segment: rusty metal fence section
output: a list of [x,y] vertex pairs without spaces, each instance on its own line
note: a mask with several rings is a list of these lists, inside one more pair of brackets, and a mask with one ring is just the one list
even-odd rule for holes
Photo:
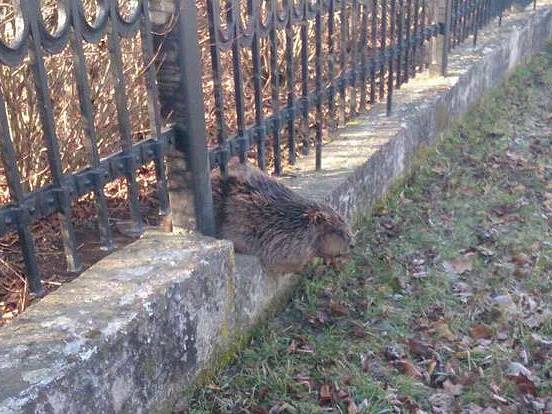
[[[105,249],[112,249],[112,238],[104,190],[105,184],[119,177],[126,178],[131,217],[136,231],[141,231],[143,224],[138,202],[138,189],[135,175],[137,167],[151,161],[155,162],[161,213],[166,213],[169,208],[165,181],[164,146],[172,137],[172,130],[162,131],[155,68],[152,64],[154,53],[147,0],[140,0],[128,20],[120,13],[115,0],[107,0],[99,4],[95,21],[91,24],[87,21],[81,0],[69,0],[61,3],[58,12],[58,26],[53,34],[47,31],[37,0],[21,0],[17,5],[18,32],[15,41],[8,45],[0,43],[0,61],[3,65],[18,66],[26,56],[30,56],[44,139],[52,181],[50,185],[30,194],[24,193],[16,162],[16,154],[13,146],[4,99],[0,95],[0,154],[8,183],[12,204],[0,207],[0,237],[13,230],[18,233],[31,290],[36,293],[43,292],[36,262],[33,238],[28,226],[40,219],[56,213],[60,213],[62,226],[61,233],[69,271],[78,271],[81,267],[71,219],[71,202],[82,195],[93,192],[96,205],[100,242]],[[63,175],[53,109],[44,62],[45,55],[59,53],[67,47],[72,49],[74,72],[82,118],[85,125],[86,145],[89,167],[72,175]],[[101,160],[98,154],[94,115],[83,47],[83,42],[96,43],[105,35],[107,35],[111,69],[115,87],[114,91],[121,151]],[[152,137],[137,144],[132,143],[126,91],[122,69],[121,38],[135,35],[139,30],[141,35],[147,91]]]
[[[17,231],[31,289],[36,294],[43,292],[30,225],[55,213],[61,216],[61,233],[69,270],[77,271],[81,268],[72,222],[71,202],[86,194],[94,193],[100,242],[105,249],[113,248],[104,185],[122,176],[127,183],[130,214],[137,233],[144,228],[138,202],[137,167],[154,161],[161,215],[172,210],[172,222],[180,222],[180,204],[186,204],[191,196],[182,197],[181,181],[189,179],[192,183],[196,227],[205,234],[214,235],[214,220],[209,171],[218,167],[225,173],[229,158],[236,156],[243,162],[253,154],[259,167],[280,174],[285,163],[294,164],[297,156],[315,150],[315,169],[321,170],[324,137],[354,116],[385,100],[388,114],[392,111],[393,91],[435,62],[436,52],[441,71],[445,75],[448,52],[472,35],[475,44],[479,29],[496,17],[500,23],[504,11],[512,5],[512,0],[295,0],[214,0],[150,0],[138,0],[131,14],[125,18],[116,0],[100,0],[93,24],[87,20],[81,0],[61,0],[56,31],[48,32],[37,0],[15,0],[18,30],[14,41],[9,44],[0,41],[0,64],[15,67],[29,56],[52,183],[30,194],[24,191],[12,139],[4,97],[0,95],[0,154],[12,202],[0,207],[0,236]],[[45,56],[57,54],[70,47],[81,114],[85,132],[88,167],[73,174],[63,174],[53,107],[44,62]],[[100,160],[94,114],[83,44],[98,42],[107,37],[121,151]],[[133,144],[122,63],[121,39],[140,32],[151,137]],[[202,89],[202,60],[198,38],[197,7],[206,7],[209,33],[210,69],[207,77],[213,81],[214,107],[206,107]],[[172,27],[161,36],[153,31],[150,17],[159,12],[172,14]],[[204,112],[215,115],[215,144],[208,148]],[[169,147],[181,157],[189,175],[177,176],[173,161],[166,161]],[[174,115],[171,127],[163,128],[160,106]],[[228,110],[237,121],[234,130],[227,125]],[[179,185],[170,189],[166,181],[176,177]],[[231,56],[229,66],[221,56],[225,53]],[[223,79],[230,71],[231,83]],[[228,104],[229,89],[233,104]]]

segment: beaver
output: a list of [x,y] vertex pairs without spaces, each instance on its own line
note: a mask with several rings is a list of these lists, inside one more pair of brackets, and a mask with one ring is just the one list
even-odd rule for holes
[[246,164],[240,164],[229,168],[227,175],[223,177],[219,174],[212,177],[213,195],[216,216],[217,238],[232,240],[236,252],[258,256],[263,266],[270,271],[281,273],[299,273],[316,257],[322,258],[326,264],[341,264],[350,257],[353,240],[350,228],[339,214],[329,206],[304,198],[281,183],[258,169]]

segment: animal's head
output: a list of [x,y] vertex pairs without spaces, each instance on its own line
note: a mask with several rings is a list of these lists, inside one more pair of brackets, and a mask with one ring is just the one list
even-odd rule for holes
[[322,206],[312,210],[308,214],[310,222],[314,227],[315,239],[315,249],[318,257],[325,259],[326,261],[336,259],[348,259],[351,254],[351,250],[354,246],[353,236],[349,227],[341,216],[329,207]]

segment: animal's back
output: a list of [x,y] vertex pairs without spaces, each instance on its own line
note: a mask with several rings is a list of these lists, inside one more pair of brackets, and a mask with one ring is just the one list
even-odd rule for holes
[[[233,240],[236,252],[259,256],[263,264],[277,271],[299,271],[305,264],[316,256],[316,244],[319,238],[320,229],[313,224],[313,216],[327,210],[315,202],[306,199],[272,178],[249,166],[241,165],[230,170],[226,179],[218,176],[213,179],[213,190],[217,219],[218,237]],[[330,215],[336,213],[328,210]]]

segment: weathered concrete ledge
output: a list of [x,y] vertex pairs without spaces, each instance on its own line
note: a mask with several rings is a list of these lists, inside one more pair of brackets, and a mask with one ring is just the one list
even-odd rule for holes
[[[231,342],[258,320],[274,302],[287,297],[300,278],[289,275],[269,275],[263,272],[255,258],[234,255],[231,243],[191,235],[151,234],[102,260],[75,280],[48,296],[0,331],[0,371],[4,375],[0,387],[0,413],[106,413],[115,412],[144,413],[168,411],[183,389],[190,385],[218,352],[231,347]],[[458,48],[450,57],[449,78],[435,78],[419,75],[395,94],[393,115],[386,118],[382,105],[338,132],[339,137],[324,148],[324,172],[312,173],[313,160],[306,159],[299,163],[300,175],[285,181],[315,198],[328,200],[351,220],[358,212],[366,212],[386,191],[398,177],[405,174],[419,145],[430,145],[449,124],[490,88],[496,85],[514,66],[541,49],[552,32],[552,9],[547,2],[535,12],[523,12],[505,20],[500,30],[492,26],[481,33],[478,48],[468,45]]]

